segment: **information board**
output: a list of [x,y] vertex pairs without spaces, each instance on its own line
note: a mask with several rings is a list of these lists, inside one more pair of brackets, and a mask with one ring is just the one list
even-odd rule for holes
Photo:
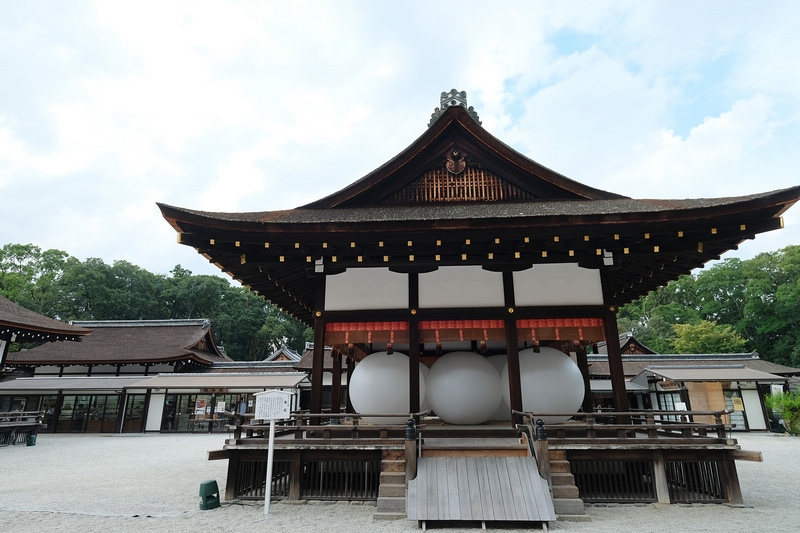
[[291,398],[293,393],[277,390],[272,391],[267,391],[256,394],[256,401],[254,419],[261,420],[272,420],[289,418],[291,410]]

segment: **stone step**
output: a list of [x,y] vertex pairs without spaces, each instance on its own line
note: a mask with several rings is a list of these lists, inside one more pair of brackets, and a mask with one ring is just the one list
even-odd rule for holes
[[373,514],[373,521],[389,521],[407,519],[407,513],[382,512],[377,512]]
[[551,472],[551,481],[553,486],[567,486],[569,485],[574,486],[575,482],[573,474],[568,472]]
[[553,499],[579,499],[579,492],[577,487],[573,485],[554,485],[552,488],[553,492]]
[[551,472],[567,473],[571,471],[571,466],[569,461],[563,460],[554,460],[556,461],[551,460],[550,465]]
[[381,483],[379,487],[379,498],[384,496],[389,497],[405,497],[406,493],[406,487],[405,483],[397,484]]
[[406,497],[379,497],[377,501],[377,512],[383,512],[406,513]]
[[406,475],[405,471],[399,472],[388,471],[384,471],[380,473],[380,484],[406,484]]
[[577,516],[586,515],[586,509],[583,501],[578,498],[558,498],[553,500],[555,513],[559,515],[559,521],[565,516]]
[[381,472],[405,472],[405,460],[397,460],[385,459],[381,461]]

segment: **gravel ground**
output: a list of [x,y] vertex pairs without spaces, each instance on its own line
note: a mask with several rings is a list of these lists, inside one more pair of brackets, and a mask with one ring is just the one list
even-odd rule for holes
[[[226,435],[146,435],[40,435],[35,446],[9,446],[0,450],[0,530],[19,532],[79,531],[84,532],[130,531],[155,532],[245,531],[252,528],[267,528],[271,531],[380,532],[420,531],[414,521],[373,521],[374,504],[272,502],[269,516],[263,515],[263,504],[224,502],[219,509],[199,511],[198,487],[203,480],[216,478],[223,493],[228,461],[206,461],[206,451],[222,448]],[[677,532],[724,531],[729,532],[800,531],[800,500],[796,497],[800,468],[800,438],[760,433],[737,436],[743,449],[763,452],[763,463],[737,462],[745,507],[721,505],[632,505],[592,506],[587,509],[592,521],[550,523],[551,530],[609,532],[635,529],[639,533],[673,531]],[[472,524],[462,529],[429,527],[442,533],[481,529]],[[496,529],[492,531],[517,531],[522,529]]]

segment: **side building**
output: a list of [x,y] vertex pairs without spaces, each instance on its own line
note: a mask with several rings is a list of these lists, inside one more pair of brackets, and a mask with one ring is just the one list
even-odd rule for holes
[[[710,354],[658,354],[639,342],[630,333],[618,336],[630,406],[637,408],[664,411],[720,411],[726,409],[732,411],[725,422],[731,423],[733,431],[762,431],[771,429],[782,432],[766,407],[764,397],[776,390],[788,390],[800,374],[800,370],[763,360],[758,353]],[[600,353],[587,355],[595,409],[609,408],[613,403],[610,384],[610,372],[605,343],[600,343],[597,348]]]
[[223,431],[235,411],[252,407],[253,393],[272,388],[283,388],[297,391],[299,409],[299,384],[306,380],[306,374],[293,371],[293,361],[239,363],[232,360],[215,344],[209,319],[183,320],[107,321],[74,321],[71,325],[92,332],[80,343],[51,343],[7,355],[6,364],[18,377],[0,383],[0,410],[44,411],[49,433],[74,432],[104,433],[158,431],[166,432]]

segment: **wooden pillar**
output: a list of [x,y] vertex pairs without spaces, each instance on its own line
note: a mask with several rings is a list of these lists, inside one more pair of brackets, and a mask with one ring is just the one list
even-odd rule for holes
[[[315,319],[314,332],[314,343],[311,378],[311,383],[310,412],[314,414],[318,414],[322,412],[322,395],[324,364],[325,340],[325,320],[321,318]],[[311,420],[312,425],[320,420]]]
[[339,414],[341,411],[341,393],[342,389],[341,385],[342,367],[342,355],[337,351],[332,350],[331,354],[333,363],[332,373],[331,394],[331,414]]
[[655,450],[653,453],[653,465],[654,487],[655,493],[658,503],[670,503],[669,485],[666,473],[666,469],[664,455],[662,450]]
[[612,393],[614,399],[616,412],[625,412],[630,410],[627,394],[619,340],[619,335],[617,325],[615,312],[608,312],[604,318],[604,330],[606,338],[606,342],[610,377],[611,377]]
[[[115,433],[123,433],[123,426],[127,404],[127,399],[128,397],[125,391],[120,394],[119,399],[117,417],[115,428]],[[60,405],[58,410],[60,411]],[[61,398],[63,401],[63,396]]]
[[148,388],[145,394],[145,399],[142,413],[141,432],[145,434],[147,427],[147,422],[150,409],[150,405],[152,394],[152,389]]
[[[613,303],[612,288],[609,274],[607,268],[600,269],[602,290],[606,311],[603,317],[609,368],[612,387],[612,394],[615,405],[615,410],[619,412],[625,412],[630,410],[625,384],[625,380],[621,354],[616,316],[617,308]],[[625,423],[622,419],[619,423]]]
[[353,413],[355,412],[351,403],[349,394],[350,390],[350,386],[351,380],[355,365],[353,360],[349,356],[346,360],[346,370],[347,376],[346,383],[347,395],[345,404],[347,413]]
[[728,502],[735,505],[741,505],[744,503],[739,482],[738,475],[736,468],[735,461],[730,453],[724,453],[723,457],[720,461],[725,477],[725,486]]
[[575,347],[576,361],[582,375],[584,384],[584,397],[582,407],[584,412],[592,412],[594,407],[590,382],[589,367],[585,347],[579,344]]
[[[510,398],[510,410],[523,411],[522,392],[520,374],[518,339],[516,320],[513,314],[515,303],[513,280],[513,272],[503,272],[504,298],[508,314],[505,320],[508,374]],[[513,428],[516,421],[515,416],[511,416],[511,424]]]
[[[322,394],[324,363],[325,341],[325,330],[326,322],[322,315],[322,311],[325,306],[325,278],[324,274],[320,274],[317,278],[315,307],[316,307],[314,326],[314,344],[312,364],[311,383],[311,393],[309,409],[312,414],[317,414],[322,412]],[[319,419],[310,423],[318,423]]]
[[11,333],[0,337],[0,342],[2,342],[2,350],[0,353],[0,370],[4,367],[8,352],[11,341]]
[[419,275],[416,273],[410,273],[408,278],[409,286],[409,305],[410,309],[409,328],[409,413],[415,413],[420,412],[421,408],[420,403],[420,388],[421,386],[419,378],[420,370],[420,361],[419,324],[416,313],[418,308],[419,300]]

